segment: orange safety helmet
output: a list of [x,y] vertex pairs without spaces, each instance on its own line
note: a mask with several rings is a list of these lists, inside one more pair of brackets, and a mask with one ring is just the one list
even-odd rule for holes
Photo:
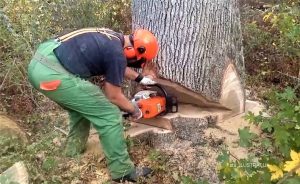
[[148,61],[151,60],[156,57],[157,54],[159,49],[158,43],[156,38],[150,31],[143,29],[138,29],[132,34],[134,35],[129,35],[130,40],[133,45],[133,47],[126,47],[124,48],[124,52],[126,56],[126,58],[132,58],[136,57],[137,60],[139,60],[143,58]]

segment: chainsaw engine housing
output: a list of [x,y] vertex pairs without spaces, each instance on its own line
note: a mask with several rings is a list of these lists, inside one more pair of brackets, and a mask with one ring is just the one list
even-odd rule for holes
[[166,110],[166,98],[164,97],[159,96],[155,96],[147,99],[142,99],[138,101],[138,105],[140,108],[143,114],[143,118],[152,118],[158,115]]
[[166,92],[163,88],[163,87],[157,84],[151,87],[156,87],[160,92],[153,90],[145,90],[141,91],[136,94],[135,95],[133,100],[137,103],[143,114],[143,118],[147,118],[146,119],[155,117],[161,114],[172,112],[173,113],[178,111],[178,109],[177,98],[172,96],[168,96]]

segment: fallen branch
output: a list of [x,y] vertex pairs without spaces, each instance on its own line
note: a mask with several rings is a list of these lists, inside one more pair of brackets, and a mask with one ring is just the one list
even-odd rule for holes
[[54,129],[59,131],[65,135],[68,135],[68,133],[64,130],[58,127],[54,126]]

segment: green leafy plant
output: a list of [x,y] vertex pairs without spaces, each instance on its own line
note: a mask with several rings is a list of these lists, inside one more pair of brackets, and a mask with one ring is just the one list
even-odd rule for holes
[[162,171],[166,171],[167,169],[166,164],[167,160],[167,156],[166,156],[162,153],[158,151],[153,149],[153,150],[150,151],[149,156],[148,156],[151,161],[153,162],[154,168],[155,170]]
[[240,129],[238,130],[240,139],[239,141],[239,145],[243,147],[247,147],[251,146],[254,139],[255,138],[257,137],[256,134],[250,132],[250,131],[249,127],[245,127],[247,128]]
[[48,172],[55,168],[58,164],[57,160],[53,157],[49,157],[45,159],[42,164],[42,168],[46,171]]
[[287,53],[288,53],[289,56],[300,57],[300,11],[299,4],[295,2],[286,2],[278,6],[274,7],[267,12],[264,17],[264,21],[268,22],[272,25],[270,29],[272,29],[277,32],[279,38],[276,43],[273,44],[276,45],[282,50]]
[[239,130],[240,140],[239,142],[240,146],[246,147],[251,151],[246,159],[238,159],[232,160],[230,152],[225,150],[218,156],[219,168],[219,177],[227,183],[239,183],[243,184],[258,183],[262,183],[266,184],[275,181],[279,181],[279,183],[285,183],[298,182],[300,177],[300,133],[300,103],[299,99],[292,88],[286,88],[282,93],[276,92],[269,96],[269,109],[256,115],[251,112],[247,114],[246,118],[249,122],[259,126],[263,131],[262,135],[257,135],[251,132],[248,127]]
[[[252,87],[258,88],[265,87],[269,88],[274,86],[278,89],[282,89],[288,86],[294,87],[298,85],[299,79],[300,61],[299,63],[300,55],[300,8],[299,1],[291,0],[286,0],[282,1],[277,1],[272,4],[268,1],[270,4],[264,9],[253,7],[244,9],[243,15],[242,17],[245,64],[247,75],[247,84]],[[255,1],[258,6],[265,1],[261,2]]]

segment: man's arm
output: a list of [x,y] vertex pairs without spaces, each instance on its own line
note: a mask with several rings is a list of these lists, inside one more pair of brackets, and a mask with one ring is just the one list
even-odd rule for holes
[[[150,62],[146,64],[143,69],[142,74],[143,76],[147,76],[152,79],[158,78],[157,77],[157,69],[156,65],[151,62],[150,64]],[[126,67],[125,72],[125,77],[130,80],[135,80],[139,74],[135,71],[128,67]]]
[[133,80],[143,85],[152,85],[157,83],[153,80],[155,78],[151,75],[143,76],[143,75],[136,72],[128,67],[126,67],[125,72],[125,77],[128,79]]
[[128,67],[126,67],[125,72],[125,77],[130,80],[135,80],[139,74],[140,73],[138,73],[130,68]]
[[132,103],[128,100],[122,92],[122,91],[121,87],[117,86],[114,85],[109,83],[110,82],[105,82],[104,86],[104,90],[107,97],[111,102],[119,107],[123,110],[130,113],[134,113],[135,112],[135,108]]
[[[158,73],[158,69],[157,65],[153,62],[146,62],[143,68],[142,69],[142,75],[145,76],[150,77],[148,78],[153,79],[157,78]],[[136,77],[140,74],[128,67],[126,67],[125,73],[125,77],[130,80],[135,80],[136,78]]]

